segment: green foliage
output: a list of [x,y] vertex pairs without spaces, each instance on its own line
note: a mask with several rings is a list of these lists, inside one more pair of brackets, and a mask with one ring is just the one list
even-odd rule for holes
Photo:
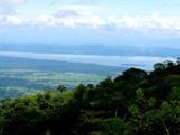
[[86,88],[86,86],[82,84],[79,84],[75,89],[74,95],[74,99],[80,102],[83,102],[81,101],[85,100]]
[[96,119],[88,121],[86,124],[92,125],[92,129],[90,130],[94,131],[98,131],[102,134],[107,135],[115,135],[115,134],[119,135],[123,135],[124,129],[123,123],[122,119],[118,118],[110,118],[108,119],[103,120],[101,119]]
[[175,100],[180,101],[180,87],[174,87],[173,86],[172,91],[169,95],[168,98],[171,100]]
[[139,100],[143,100],[144,98],[144,93],[142,89],[140,88],[136,91],[137,99]]
[[179,123],[180,125],[180,85],[179,81],[180,69],[178,65],[172,65],[165,68],[165,67],[150,73],[147,73],[143,70],[135,68],[130,68],[121,75],[112,79],[109,77],[103,81],[96,85],[90,84],[86,85],[84,84],[80,84],[72,91],[66,91],[66,87],[63,85],[59,85],[56,91],[49,91],[32,95],[24,96],[14,99],[0,100],[0,124],[1,134],[6,135],[30,135],[35,134],[42,135],[46,134],[51,135],[61,134],[68,135],[94,134],[121,135],[142,135],[146,134],[149,135],[160,134],[175,135],[180,132]]
[[66,86],[62,85],[59,85],[57,88],[58,91],[62,93],[63,92],[67,91],[67,90]]

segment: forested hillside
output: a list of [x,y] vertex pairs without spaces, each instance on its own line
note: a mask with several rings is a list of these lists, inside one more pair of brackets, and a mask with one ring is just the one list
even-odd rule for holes
[[89,84],[87,85],[80,84],[72,91],[66,91],[66,87],[62,85],[59,86],[56,91],[51,91],[44,93],[40,93],[36,95],[23,96],[13,100],[9,99],[0,101],[0,134],[5,135],[58,135],[62,134],[67,135],[82,135],[93,134],[100,135],[100,134],[115,135],[176,135],[180,134],[180,65],[171,63],[166,65],[160,64],[155,66],[155,70],[152,72],[147,72],[141,69],[135,68],[131,68],[124,71],[121,75],[114,78],[108,77],[103,81],[96,85]]

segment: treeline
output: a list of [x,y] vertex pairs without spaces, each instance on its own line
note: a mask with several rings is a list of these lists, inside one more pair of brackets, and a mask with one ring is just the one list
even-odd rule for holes
[[9,99],[0,101],[0,135],[58,135],[62,134],[67,135],[86,135],[90,134],[117,135],[145,135],[143,134],[152,135],[176,135],[180,134],[180,65],[176,65],[171,63],[166,66],[157,66],[153,72],[147,72],[141,69],[135,68],[131,68],[125,71],[120,75],[114,78],[108,78],[96,85],[89,84],[87,85],[80,84],[72,91],[66,91],[66,87],[62,85],[59,86],[56,91],[43,93],[35,95],[23,96],[13,100]]

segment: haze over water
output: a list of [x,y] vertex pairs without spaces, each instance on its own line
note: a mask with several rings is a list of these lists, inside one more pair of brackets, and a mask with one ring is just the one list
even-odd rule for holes
[[133,66],[149,70],[152,69],[153,69],[153,65],[156,63],[162,62],[167,59],[175,61],[176,59],[172,57],[162,57],[136,56],[112,56],[94,55],[79,55],[61,54],[53,54],[37,53],[29,52],[11,51],[0,51],[0,56],[14,57],[21,58],[39,59],[42,60],[54,60],[71,62],[80,63],[93,64],[109,66],[120,66],[118,67],[127,66]]

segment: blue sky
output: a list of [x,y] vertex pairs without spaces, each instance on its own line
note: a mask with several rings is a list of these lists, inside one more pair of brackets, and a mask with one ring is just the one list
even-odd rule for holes
[[159,38],[161,39],[166,38],[180,38],[180,8],[179,10],[180,0],[0,0],[0,42],[53,42],[60,43],[87,42],[96,43],[94,42],[103,43],[112,43],[121,42],[121,39],[127,39],[140,38],[145,39],[150,38],[154,39]]

